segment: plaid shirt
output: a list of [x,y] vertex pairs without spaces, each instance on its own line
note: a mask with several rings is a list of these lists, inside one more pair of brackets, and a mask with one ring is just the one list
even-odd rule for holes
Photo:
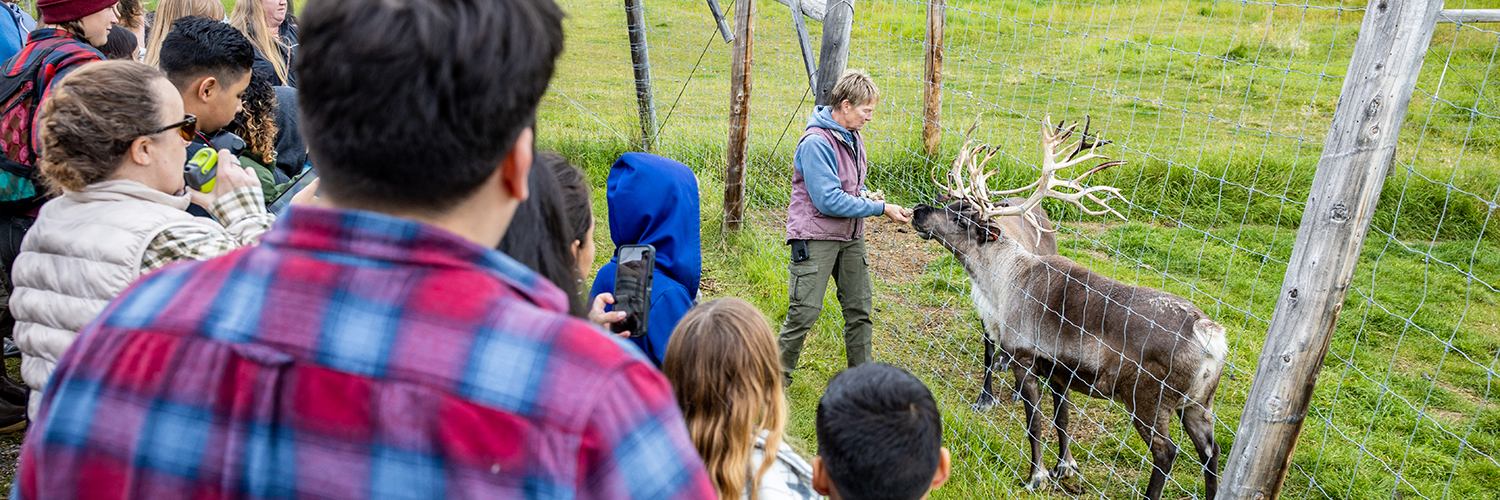
[[115,301],[60,360],[23,448],[13,499],[438,498],[712,499],[713,488],[689,439],[669,385],[630,345],[564,313],[566,300],[559,289],[506,256],[430,226],[369,212],[292,207],[261,243],[213,260],[170,266],[140,280]]
[[263,233],[268,231],[276,217],[266,211],[260,185],[240,187],[215,200],[207,209],[214,219],[224,224],[224,228],[220,230],[195,226],[170,228],[159,233],[148,245],[143,257],[141,267],[143,274],[182,260],[205,260],[219,256],[241,247],[255,244]]

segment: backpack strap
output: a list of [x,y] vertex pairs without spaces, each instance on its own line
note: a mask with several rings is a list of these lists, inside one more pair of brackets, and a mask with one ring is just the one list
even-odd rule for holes
[[[10,100],[19,89],[28,81],[34,82],[32,92],[39,92],[38,87],[40,86],[39,75],[40,70],[46,63],[51,54],[61,47],[62,43],[58,43],[38,49],[42,52],[37,55],[18,73],[13,77],[7,73],[0,82],[0,102]],[[15,57],[21,57],[21,53]]]

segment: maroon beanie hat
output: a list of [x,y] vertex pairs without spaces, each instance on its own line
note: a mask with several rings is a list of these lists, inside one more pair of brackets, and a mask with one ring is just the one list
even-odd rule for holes
[[41,13],[43,23],[53,24],[77,20],[94,13],[113,6],[119,0],[38,0],[37,6]]

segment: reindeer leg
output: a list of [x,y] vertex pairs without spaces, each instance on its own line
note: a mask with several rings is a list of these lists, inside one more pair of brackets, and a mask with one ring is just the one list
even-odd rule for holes
[[993,408],[995,401],[992,387],[994,367],[994,360],[996,348],[994,341],[990,338],[986,332],[983,337],[983,342],[985,350],[984,359],[984,374],[981,392],[978,399],[972,406],[974,411],[983,413],[988,411]]
[[[1151,415],[1138,415],[1133,419],[1136,429],[1151,450],[1153,467],[1149,483],[1144,498],[1148,500],[1159,500],[1165,485],[1166,478],[1170,471],[1178,451],[1174,443],[1170,439],[1168,431],[1171,413],[1153,409],[1141,408],[1138,404],[1136,410],[1144,410]],[[1149,417],[1152,421],[1142,420],[1142,416]]]
[[1059,443],[1059,458],[1057,467],[1052,471],[1052,475],[1059,479],[1070,477],[1078,473],[1078,466],[1071,453],[1068,431],[1070,423],[1071,404],[1069,398],[1069,388],[1055,381],[1049,384],[1053,394],[1054,404],[1054,421]]
[[1218,465],[1220,448],[1214,437],[1213,415],[1211,407],[1206,408],[1194,402],[1189,401],[1187,406],[1180,412],[1185,431],[1192,441],[1198,453],[1198,458],[1204,469],[1205,491],[1205,499],[1210,500],[1215,500],[1218,484]]
[[1032,461],[1031,468],[1031,475],[1025,487],[1028,491],[1035,490],[1044,486],[1050,478],[1049,470],[1044,467],[1042,459],[1043,448],[1042,435],[1045,423],[1040,414],[1039,407],[1040,394],[1037,379],[1029,373],[1028,369],[1017,365],[1015,372],[1020,388],[1019,392],[1024,402],[1027,424],[1027,436],[1030,444]]

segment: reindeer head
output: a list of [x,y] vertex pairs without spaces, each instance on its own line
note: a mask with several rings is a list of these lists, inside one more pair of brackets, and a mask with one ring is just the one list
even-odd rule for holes
[[[1096,154],[1097,148],[1110,143],[1089,135],[1089,118],[1085,118],[1083,131],[1079,140],[1064,147],[1079,123],[1064,126],[1061,122],[1054,126],[1049,115],[1042,129],[1042,173],[1037,181],[1017,189],[989,191],[988,180],[998,172],[986,169],[986,164],[999,152],[970,138],[962,147],[945,182],[933,181],[944,190],[945,199],[957,199],[942,209],[920,204],[915,209],[912,224],[918,235],[925,239],[937,239],[948,249],[961,256],[986,244],[1020,236],[1013,234],[1007,235],[998,221],[1003,216],[1021,216],[1038,234],[1052,231],[1042,226],[1031,209],[1047,198],[1059,199],[1075,205],[1090,215],[1114,214],[1123,217],[1106,203],[1112,198],[1123,198],[1118,188],[1107,186],[1086,187],[1081,183],[1091,175],[1107,168],[1127,163]],[[1058,171],[1092,161],[1103,161],[1075,178],[1065,180],[1055,177]],[[1009,203],[1004,197],[1030,190],[1031,194],[1020,203]],[[1083,201],[1091,202],[1102,208],[1089,208]],[[978,125],[978,120],[965,135],[971,135]],[[1102,200],[1097,193],[1104,193]]]

